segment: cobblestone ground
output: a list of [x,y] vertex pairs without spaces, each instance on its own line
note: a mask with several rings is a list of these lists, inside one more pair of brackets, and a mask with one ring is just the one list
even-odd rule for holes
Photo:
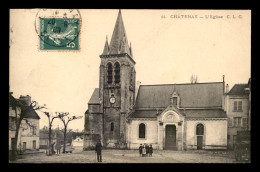
[[[236,163],[234,157],[233,152],[225,151],[203,151],[205,150],[199,151],[181,151],[159,150],[154,150],[153,157],[139,157],[138,150],[103,150],[102,155],[102,163]],[[43,153],[31,154],[24,155],[18,159],[15,163],[97,163],[96,158],[95,151],[88,151],[76,150],[70,154],[63,154],[57,155],[47,156]]]

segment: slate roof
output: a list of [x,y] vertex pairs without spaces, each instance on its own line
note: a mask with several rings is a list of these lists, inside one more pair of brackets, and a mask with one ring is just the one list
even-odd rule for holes
[[27,112],[25,114],[25,118],[36,119],[40,119],[39,115],[37,114],[35,110],[31,109],[27,110]]
[[110,43],[110,53],[113,54],[118,54],[118,51],[120,51],[121,47],[120,47],[123,40],[125,44],[126,53],[128,53],[130,55],[128,42],[125,29],[123,22],[121,11],[120,9],[119,11],[116,22],[113,33]]
[[132,56],[131,49],[129,46],[126,34],[125,28],[123,22],[121,11],[120,9],[119,11],[115,25],[111,39],[110,44],[108,44],[107,38],[106,40],[104,48],[102,55],[117,54],[127,53],[128,55]]
[[235,84],[232,88],[228,93],[228,95],[244,95],[249,94],[245,92],[245,88],[249,88],[249,85],[247,84]]
[[11,94],[10,92],[9,94],[9,106],[13,106],[12,107],[16,106],[17,102],[16,104],[16,100]]
[[185,110],[185,114],[186,118],[227,118],[227,116],[223,109],[193,109],[191,110]]
[[[136,111],[128,117],[133,118],[156,118],[157,116],[157,112],[156,110],[140,110],[138,111],[138,110]],[[158,111],[160,113],[163,111]]]
[[170,97],[174,90],[176,91],[180,98],[180,103],[179,108],[197,108],[218,107],[222,107],[223,86],[223,82],[213,82],[212,83],[208,83],[186,84],[176,84],[154,85],[140,85],[136,101],[136,109],[141,108],[166,108],[170,103]]
[[102,55],[109,55],[110,50],[107,38],[106,36],[106,40],[104,48]]
[[[10,93],[9,96],[9,106],[13,106],[11,107],[18,106],[22,106],[20,105],[26,106],[27,104],[25,101],[21,100],[18,99],[18,100],[14,98]],[[25,118],[34,119],[40,119],[39,115],[38,115],[34,109],[32,109],[28,108],[27,112],[25,114]]]
[[[190,110],[185,110],[185,112],[184,114],[184,110],[180,110],[183,115],[187,118],[227,118],[227,116],[225,112],[221,109],[188,109]],[[129,118],[156,118],[157,116],[157,111],[155,110],[138,110],[129,116]],[[162,111],[158,111],[159,113],[160,115]]]
[[93,93],[88,103],[89,104],[100,104],[99,97],[99,88],[95,88]]

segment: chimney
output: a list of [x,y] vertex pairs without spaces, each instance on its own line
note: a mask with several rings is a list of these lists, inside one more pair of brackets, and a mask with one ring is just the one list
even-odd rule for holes
[[225,93],[225,75],[223,75],[223,96]]
[[25,96],[23,96],[21,95],[19,99],[20,100],[24,101],[28,107],[29,105],[30,107],[31,101],[31,97],[29,95]]
[[226,93],[230,92],[229,91],[229,85],[227,83],[226,88]]

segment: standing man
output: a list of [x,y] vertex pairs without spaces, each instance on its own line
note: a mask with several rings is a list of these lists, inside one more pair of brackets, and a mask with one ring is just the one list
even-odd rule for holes
[[57,152],[54,151],[54,147],[55,143],[56,142],[52,143],[51,147],[52,149],[50,150],[52,150],[51,154],[55,154]]
[[148,158],[149,148],[148,144],[145,144],[146,153],[145,157],[146,155]]
[[56,145],[57,154],[60,154],[61,144],[59,141]]
[[139,149],[140,158],[142,155],[142,148],[143,148],[142,144],[140,144]]
[[101,155],[102,150],[102,146],[100,141],[98,141],[96,145],[95,150],[97,154],[97,158],[98,162],[102,162],[102,153]]
[[153,148],[151,143],[149,149],[149,156],[152,157],[153,152]]

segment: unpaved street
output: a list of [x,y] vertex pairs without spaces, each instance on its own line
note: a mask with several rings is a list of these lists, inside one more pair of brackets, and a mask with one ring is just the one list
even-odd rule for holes
[[[102,163],[236,163],[232,152],[222,151],[204,151],[206,150],[200,151],[181,151],[159,150],[154,150],[153,157],[139,157],[138,150],[103,150],[102,155],[102,159],[103,159]],[[95,158],[96,156],[94,151],[88,151],[76,150],[70,154],[63,154],[57,155],[47,156],[43,153],[33,154],[28,154],[21,157],[23,159],[19,159],[14,163],[97,163]]]

